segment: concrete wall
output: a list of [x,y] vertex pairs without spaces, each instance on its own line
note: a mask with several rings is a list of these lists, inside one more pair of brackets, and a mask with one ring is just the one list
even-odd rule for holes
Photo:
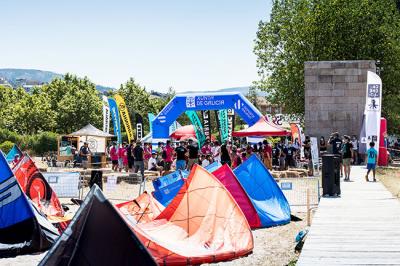
[[360,131],[365,104],[366,96],[366,91],[367,71],[371,71],[376,72],[375,60],[361,60],[359,61],[313,61],[305,62],[305,126],[306,134],[318,137],[322,135],[326,138],[333,132],[337,131],[342,135],[359,135]]

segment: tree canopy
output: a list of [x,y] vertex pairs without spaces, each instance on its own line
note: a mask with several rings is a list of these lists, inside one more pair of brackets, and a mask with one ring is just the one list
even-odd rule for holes
[[383,82],[383,115],[389,120],[389,130],[393,132],[398,129],[393,127],[400,124],[400,95],[399,91],[400,77],[400,1],[390,0],[375,1],[371,0],[274,0],[270,21],[260,21],[254,51],[257,56],[260,80],[255,82],[257,87],[268,92],[270,101],[284,106],[285,110],[292,113],[304,113],[304,61],[341,60],[379,60],[381,69],[380,75]]

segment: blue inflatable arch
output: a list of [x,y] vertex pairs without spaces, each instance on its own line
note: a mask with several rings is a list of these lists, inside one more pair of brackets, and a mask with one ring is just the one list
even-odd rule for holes
[[188,110],[210,110],[233,109],[235,110],[235,114],[237,114],[250,126],[256,123],[262,115],[240,92],[233,92],[231,93],[214,93],[192,94],[178,94],[166,105],[153,121],[152,124],[153,143],[157,143],[160,141],[165,142],[169,137],[169,126],[183,113]]

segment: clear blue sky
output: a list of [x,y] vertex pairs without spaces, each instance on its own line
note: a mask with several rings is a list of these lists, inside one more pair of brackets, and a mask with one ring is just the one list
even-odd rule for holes
[[111,1],[77,0],[59,1],[5,0],[0,2],[0,68],[31,68],[64,73],[69,72],[82,76],[87,76],[94,82],[98,84],[117,87],[131,77],[150,90],[165,91],[171,86],[178,91],[193,90],[210,90],[230,87],[250,85],[252,81],[257,79],[256,57],[253,53],[254,41],[259,21],[269,19],[272,0],[205,0]]

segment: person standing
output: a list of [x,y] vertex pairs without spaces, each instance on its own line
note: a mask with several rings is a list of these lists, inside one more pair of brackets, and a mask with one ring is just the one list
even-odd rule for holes
[[214,144],[213,157],[214,161],[219,162],[221,162],[221,147],[218,141],[215,141]]
[[[129,171],[131,171],[133,167],[134,163],[134,158],[132,154],[132,151],[134,147],[134,142],[132,139],[128,147],[127,148],[127,153],[128,165]],[[110,152],[111,154],[111,151]]]
[[124,153],[123,154],[123,166],[125,170],[125,172],[128,172],[129,171],[128,164],[128,146],[126,143],[123,148]]
[[378,154],[375,148],[374,149],[375,144],[374,142],[370,142],[369,146],[371,147],[367,150],[367,173],[365,177],[366,181],[369,182],[369,180],[368,176],[371,170],[372,170],[373,174],[373,182],[376,182],[375,173],[376,173],[375,169],[376,169],[377,156]]
[[90,156],[91,152],[89,147],[88,146],[88,142],[84,142],[84,145],[80,148],[80,152],[79,154],[82,161],[82,165],[83,169],[87,169],[88,167],[88,157]]
[[326,152],[327,150],[327,144],[323,135],[322,137],[321,135],[319,144],[320,152],[321,154]]
[[115,141],[112,145],[111,149],[110,150],[110,158],[112,162],[112,169],[113,171],[117,171],[118,169],[118,154],[116,146],[116,145]]
[[201,149],[201,153],[204,155],[207,155],[211,154],[211,149],[210,142],[208,139]]
[[188,144],[189,155],[187,169],[189,172],[195,163],[199,158],[199,148],[197,144],[191,139],[189,139]]
[[270,170],[272,170],[272,148],[269,144],[267,140],[264,140],[263,143],[264,144],[263,153],[264,163],[266,167]]
[[340,175],[343,176],[343,172],[342,155],[341,153],[343,141],[340,139],[339,134],[338,132],[335,132],[330,138],[328,142],[332,147],[332,153],[340,157]]
[[184,142],[182,140],[179,145],[175,150],[176,154],[176,170],[185,170],[186,168],[186,160],[185,156],[187,152],[187,150],[184,146]]
[[141,148],[141,143],[139,140],[136,144],[135,148],[133,149],[134,165],[134,172],[137,173],[139,169],[140,171],[143,182],[144,179],[144,151],[142,147]]
[[167,140],[166,145],[164,148],[162,153],[162,157],[164,161],[164,170],[168,171],[172,168],[171,167],[173,160],[173,156],[174,150],[171,146],[171,141],[169,140]]
[[227,164],[229,165],[227,166],[231,166],[231,158],[228,150],[226,144],[223,144],[221,147],[221,163],[222,165]]
[[343,164],[345,176],[344,181],[350,181],[351,163],[351,161],[353,157],[353,147],[349,136],[344,136],[344,143],[342,149]]
[[148,165],[148,161],[152,156],[152,149],[149,143],[145,143],[144,148],[144,164],[146,168]]
[[356,136],[354,135],[352,136],[352,140],[351,142],[353,146],[353,164],[358,164],[358,140]]
[[125,147],[125,143],[121,144],[123,145],[119,145],[118,152],[118,164],[119,172],[121,172],[124,166],[123,164],[123,160],[125,151],[124,145]]

